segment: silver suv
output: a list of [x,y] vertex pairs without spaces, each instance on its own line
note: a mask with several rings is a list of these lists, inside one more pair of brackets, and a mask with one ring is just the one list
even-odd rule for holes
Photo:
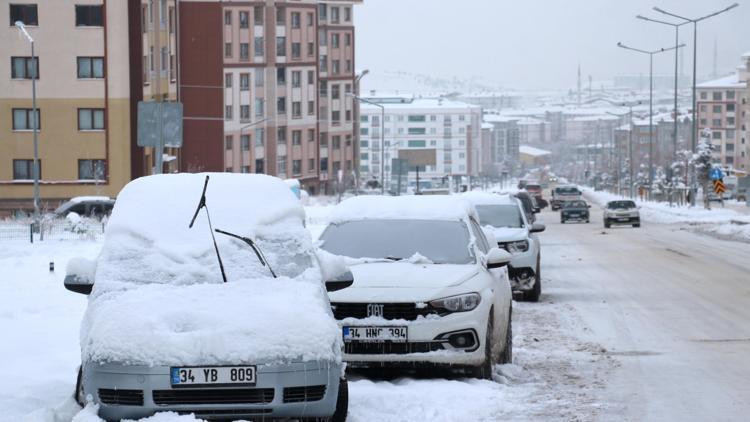
[[640,219],[639,210],[634,201],[630,200],[615,200],[607,203],[603,213],[604,228],[609,228],[613,225],[631,225],[634,227],[640,227]]

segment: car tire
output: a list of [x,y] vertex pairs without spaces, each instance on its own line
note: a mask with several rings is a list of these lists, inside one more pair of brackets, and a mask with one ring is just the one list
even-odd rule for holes
[[78,406],[85,407],[85,395],[83,390],[82,379],[82,366],[79,366],[76,383],[75,390],[73,397],[75,401],[80,405]]
[[608,220],[605,220],[604,223],[604,227],[606,228],[610,228],[611,226],[611,225]]
[[640,227],[640,223],[636,224],[633,224],[634,229],[635,228],[639,228]]
[[523,300],[527,302],[538,302],[541,294],[541,283],[540,264],[539,260],[541,259],[537,258],[537,264],[536,268],[535,281],[534,285],[531,290],[525,291],[523,293]]
[[348,382],[346,378],[342,378],[340,381],[336,404],[336,409],[334,414],[330,419],[331,422],[342,422],[346,421],[347,417],[348,409]]
[[566,220],[565,220],[561,218],[560,222],[561,224],[565,224]]
[[487,331],[485,342],[485,355],[483,363],[476,367],[472,368],[472,376],[479,379],[492,380],[493,358],[492,350],[493,340],[492,336],[493,330],[493,314],[491,311],[488,317]]
[[585,223],[590,223],[590,220],[587,218],[585,221]]
[[512,332],[512,305],[509,311],[508,321],[508,325],[506,331],[506,338],[505,345],[500,355],[499,360],[499,364],[511,364],[512,362],[513,337]]

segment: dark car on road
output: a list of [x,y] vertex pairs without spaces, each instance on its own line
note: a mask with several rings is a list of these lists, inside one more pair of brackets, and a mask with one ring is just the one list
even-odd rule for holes
[[516,192],[515,197],[518,198],[522,205],[523,210],[526,215],[528,221],[533,224],[536,220],[535,214],[540,212],[541,208],[537,202],[535,196],[526,191],[522,191]]
[[584,200],[575,200],[573,201],[568,201],[563,203],[560,212],[560,220],[562,224],[571,221],[590,223],[590,215],[589,210],[590,206]]

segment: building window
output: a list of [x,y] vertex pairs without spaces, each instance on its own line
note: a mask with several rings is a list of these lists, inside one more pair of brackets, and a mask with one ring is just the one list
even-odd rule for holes
[[282,36],[280,37],[276,37],[276,55],[280,57],[282,57],[286,56],[286,37]]
[[38,62],[38,57],[35,61],[30,57],[11,57],[11,79],[32,79],[32,77],[38,79],[39,75]]
[[298,12],[292,12],[291,15],[291,27],[295,29],[300,28],[301,26],[301,14]]
[[327,81],[320,81],[319,84],[319,91],[320,97],[324,97],[323,98],[327,97],[328,93],[328,88],[327,90],[328,84],[327,86]]
[[307,55],[310,56],[314,56],[314,43],[312,42],[308,42],[307,45]]
[[255,131],[255,146],[256,148],[260,148],[264,147],[265,143],[265,130],[262,128],[256,128]]
[[256,69],[254,75],[255,73],[255,86],[258,87],[263,87],[264,85],[264,75],[265,75],[263,70],[262,68],[260,69]]
[[250,105],[240,105],[240,120],[245,122],[250,120]]
[[293,164],[292,171],[293,175],[297,175],[301,174],[302,169],[301,166],[302,161],[300,160],[293,160]]
[[233,148],[233,140],[232,136],[226,136],[225,139],[225,150],[227,151],[231,151]]
[[714,92],[713,91],[712,96],[713,101],[722,101],[722,92]]
[[332,136],[332,149],[336,150],[340,149],[341,145],[340,138],[341,140],[340,136]]
[[227,73],[226,75],[225,73],[225,88],[232,88],[232,84],[233,80],[232,75],[231,73]]
[[320,171],[323,172],[327,172],[328,168],[328,159],[327,157],[325,158],[321,158],[320,161]]
[[245,11],[240,11],[239,14],[240,28],[244,29],[249,28],[249,12]]
[[339,48],[340,37],[338,33],[333,33],[331,36],[331,47],[334,48]]
[[97,27],[103,26],[103,7],[100,5],[75,5],[76,19],[76,26]]
[[241,172],[244,173],[250,173],[250,166],[245,165],[241,167]]
[[702,100],[706,100],[707,98],[707,93],[705,92],[701,92],[700,95],[700,99]]
[[735,118],[733,117],[727,117],[726,120],[727,126],[734,126],[735,124]]
[[318,6],[318,10],[319,20],[324,22],[327,18],[327,5],[325,4],[319,4]]
[[716,113],[721,113],[722,111],[722,106],[720,105],[714,105],[713,108],[713,112]]
[[105,168],[106,170],[105,160],[99,159],[92,160],[86,159],[78,160],[78,180],[105,180]]
[[334,85],[331,85],[331,98],[334,99],[340,99],[340,85],[336,84],[332,84]]
[[241,135],[241,147],[242,151],[249,151],[250,149],[250,135]]
[[249,43],[240,43],[240,60],[249,60]]
[[264,38],[262,37],[255,37],[254,40],[254,56],[257,57],[262,57],[264,54]]
[[224,14],[224,19],[225,25],[231,25],[232,21],[232,12],[230,11],[225,11]]
[[308,172],[311,173],[315,172],[315,159],[311,158],[309,159],[308,160]]
[[280,8],[277,8],[276,20],[276,24],[280,26],[281,26],[285,25],[286,19],[286,9],[282,7],[278,7]]
[[225,105],[225,119],[227,120],[231,120],[232,118],[233,110],[232,105]]
[[292,54],[292,58],[300,58],[301,56],[301,43],[299,42],[292,42],[291,47]]
[[262,159],[256,159],[255,162],[255,173],[260,174],[264,173],[264,160]]
[[344,21],[346,22],[350,22],[351,20],[351,8],[349,7],[344,7]]
[[[34,160],[28,159],[13,159],[13,180],[31,180],[34,178],[33,171],[33,164]],[[39,160],[39,177],[41,180],[41,160]]]
[[729,100],[734,100],[735,98],[735,91],[726,91],[726,99]]
[[277,130],[277,143],[281,144],[285,144],[287,140],[286,134],[287,130],[286,126],[279,126]]
[[308,12],[307,15],[307,25],[308,27],[312,27],[314,24],[314,14],[310,12]]
[[345,121],[347,122],[351,122],[352,120],[352,114],[351,110],[346,110],[345,113]]
[[409,140],[408,143],[408,147],[413,148],[425,148],[426,146],[426,141],[420,140]]
[[339,7],[331,7],[331,11],[330,9],[331,15],[331,22],[334,23],[339,23],[340,19],[339,11]]
[[254,23],[255,25],[262,26],[264,21],[263,14],[263,7],[261,6],[255,6],[253,10],[254,18]]
[[716,131],[712,133],[713,140],[714,139],[721,139],[721,132],[717,131]]
[[226,44],[225,42],[225,53],[224,51],[225,57],[230,58],[232,55],[232,44],[231,42],[227,42]]
[[331,115],[332,125],[336,126],[339,125],[340,125],[340,111],[336,110],[337,111],[332,111]]
[[735,104],[733,103],[729,103],[727,104],[726,105],[726,111],[729,112],[735,112]]
[[80,108],[82,109],[78,109],[78,131],[93,130],[104,130],[105,126],[104,109]]
[[299,130],[296,130],[292,131],[292,144],[295,145],[301,145],[301,140],[302,132]]
[[169,9],[169,33],[174,35],[175,31],[175,8],[170,6]]
[[10,4],[10,26],[14,26],[16,21],[20,21],[29,26],[38,26],[37,4]]
[[286,112],[286,97],[281,96],[277,98],[277,112],[280,114],[285,114]]
[[309,102],[308,100],[307,110],[307,114],[310,115],[314,115],[315,113],[315,102],[311,100]]
[[425,122],[426,120],[426,116],[424,115],[409,115],[408,117],[408,121],[411,122]]
[[261,118],[262,118],[264,114],[264,99],[259,98],[255,98],[255,111],[256,109],[255,116]]
[[365,152],[360,154],[360,158],[362,161],[366,161],[369,160],[369,153]]
[[338,75],[340,72],[340,61],[338,60],[333,60],[332,63],[332,72],[334,75]]
[[34,117],[33,109],[22,109],[16,108],[12,110],[13,122],[13,130],[19,131],[28,130],[33,130],[35,125],[37,130],[41,130],[40,119],[40,111],[38,108],[36,111],[36,120]]
[[314,142],[315,140],[315,130],[313,129],[308,129],[308,142]]
[[328,69],[327,63],[328,65],[327,55],[321,55],[320,59],[319,60],[319,64],[320,72],[322,73],[326,73]]
[[301,72],[299,71],[293,71],[292,74],[292,87],[295,88],[299,88],[301,85]]
[[424,128],[410,128],[412,127],[408,128],[408,134],[411,135],[425,135],[426,133],[426,129]]
[[249,87],[250,83],[249,81],[250,77],[249,73],[240,73],[240,90],[243,91],[249,91]]
[[301,118],[301,102],[297,101],[293,101],[295,102],[292,102],[292,117],[295,118]]
[[722,126],[722,120],[720,119],[713,119],[712,121],[712,125],[717,128]]
[[285,85],[286,83],[286,69],[283,67],[278,67],[277,70],[277,85]]
[[369,129],[365,127],[361,127],[363,128],[360,128],[360,135],[362,135],[367,136],[369,133]]

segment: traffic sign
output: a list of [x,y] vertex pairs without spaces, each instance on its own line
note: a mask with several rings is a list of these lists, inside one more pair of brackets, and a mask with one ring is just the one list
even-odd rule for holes
[[723,194],[726,190],[726,188],[722,180],[720,179],[714,181],[714,189],[715,193],[719,195]]
[[716,167],[715,167],[711,169],[710,174],[710,179],[713,180],[718,180],[723,178],[723,174],[720,168]]

